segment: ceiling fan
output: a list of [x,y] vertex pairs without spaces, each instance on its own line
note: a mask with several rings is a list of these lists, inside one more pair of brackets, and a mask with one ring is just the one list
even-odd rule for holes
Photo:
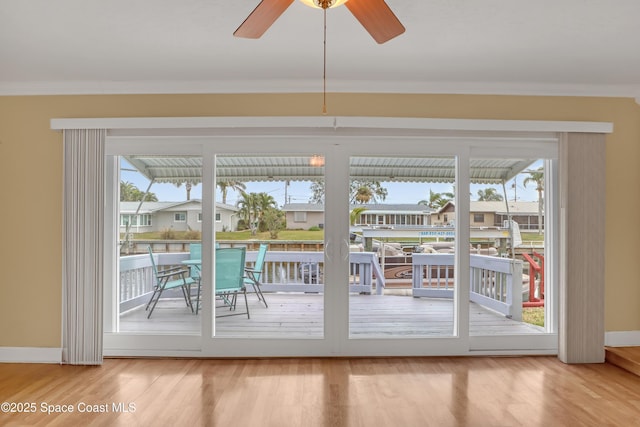
[[[382,44],[403,33],[405,28],[388,6],[384,0],[300,0],[307,5],[324,10],[344,4],[347,8],[378,43]],[[234,33],[234,36],[246,38],[260,38],[266,31],[295,0],[262,0]]]

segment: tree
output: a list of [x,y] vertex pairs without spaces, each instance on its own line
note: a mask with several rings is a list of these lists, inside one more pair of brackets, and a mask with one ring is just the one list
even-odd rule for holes
[[145,193],[138,188],[132,183],[127,181],[120,181],[120,201],[142,201],[143,199],[148,202],[152,202],[159,201],[157,197],[153,192]]
[[310,188],[312,194],[309,200],[309,203],[318,204],[324,204],[324,196],[325,192],[324,181],[312,181]]
[[263,221],[266,228],[269,231],[271,239],[278,239],[278,232],[284,228],[285,220],[284,213],[280,210],[272,207],[264,211],[262,215]]
[[[384,201],[388,194],[387,189],[382,186],[380,182],[368,180],[351,180],[350,185],[349,200],[351,204],[358,203],[362,204],[371,202],[376,203],[379,201]],[[320,204],[324,203],[325,186],[324,181],[313,181],[310,188],[312,194],[309,200],[310,203]]]
[[241,194],[241,199],[237,203],[237,207],[239,208],[238,215],[250,229],[253,236],[256,232],[257,222],[257,202],[256,193],[247,193],[243,191]]
[[371,188],[364,186],[360,186],[362,187],[357,188],[355,195],[351,201],[352,202],[356,202],[361,204],[365,204],[369,202],[373,197],[374,199],[373,191]]
[[478,193],[478,201],[503,201],[503,197],[502,195],[498,193],[496,189],[491,187],[487,187],[489,188],[478,190],[477,195]]
[[222,204],[226,204],[227,197],[229,189],[242,193],[246,189],[246,185],[242,182],[238,181],[218,181],[217,184],[221,191],[222,197]]
[[427,206],[432,209],[440,209],[446,205],[447,203],[455,198],[455,194],[446,192],[444,193],[437,193],[430,189],[429,192],[429,200],[419,200],[418,204]]
[[351,226],[355,226],[358,219],[363,212],[367,210],[367,208],[363,206],[359,206],[353,208],[350,213],[350,224]]
[[350,183],[350,203],[362,203],[362,204],[371,202],[376,203],[379,201],[384,201],[388,194],[387,189],[383,187],[379,181],[363,180],[352,180]]
[[277,206],[275,199],[270,195],[266,193],[250,193],[242,192],[241,194],[242,198],[237,203],[239,210],[239,215],[249,227],[252,235],[255,235],[260,226],[264,212]]
[[421,200],[417,203],[420,205],[425,205],[432,209],[439,209],[445,205],[447,200],[444,199],[441,193],[437,193],[430,189],[429,192],[429,200]]
[[264,221],[264,215],[268,210],[277,208],[277,203],[273,197],[265,192],[260,192],[262,193],[257,193],[256,199],[257,203],[257,214],[258,226],[261,232],[266,228]]
[[526,171],[530,175],[524,179],[523,184],[526,187],[529,182],[534,183],[536,187],[536,191],[538,192],[538,233],[541,234],[542,232],[542,219],[543,203],[544,181],[544,171],[543,167],[539,167],[536,171]]
[[[192,188],[192,184],[189,182],[184,182],[186,191],[186,200],[189,201],[190,199],[190,193]],[[179,188],[182,186],[183,182],[177,182],[179,183],[174,183],[175,186]]]

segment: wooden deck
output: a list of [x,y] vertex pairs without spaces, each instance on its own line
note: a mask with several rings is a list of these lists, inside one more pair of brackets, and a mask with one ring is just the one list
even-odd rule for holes
[[[412,337],[451,336],[453,328],[453,303],[451,299],[431,298],[414,298],[397,289],[393,294],[379,295],[350,295],[350,336],[355,338],[374,337]],[[282,338],[323,337],[323,296],[318,294],[273,293],[266,296],[269,307],[265,308],[253,293],[248,295],[251,319],[244,316],[221,317],[216,319],[216,335],[227,337]],[[120,321],[120,332],[179,333],[193,334],[200,332],[200,314],[195,315],[185,306],[184,299],[163,299],[158,304],[151,318],[147,320],[144,306],[122,314]],[[470,308],[470,335],[543,334],[543,329],[526,323],[514,321],[472,302]],[[244,301],[240,295],[238,309],[244,310]]]

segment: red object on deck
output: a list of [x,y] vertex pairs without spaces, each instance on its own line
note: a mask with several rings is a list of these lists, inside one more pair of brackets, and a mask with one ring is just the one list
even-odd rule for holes
[[[540,260],[540,264],[536,261],[531,256],[525,253],[521,256],[530,264],[529,274],[529,300],[524,302],[523,303],[523,307],[540,307],[544,306],[544,256],[534,251],[532,255]],[[538,273],[540,277],[539,286],[541,298],[535,298],[535,274]]]
[[545,264],[544,256],[534,251],[533,254],[536,257],[540,260],[540,278],[539,287],[541,299],[544,299],[545,287],[545,282],[544,273],[545,269],[544,262]]

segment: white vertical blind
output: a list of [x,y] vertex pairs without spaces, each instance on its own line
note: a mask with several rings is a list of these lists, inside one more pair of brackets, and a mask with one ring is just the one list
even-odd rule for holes
[[68,364],[91,365],[101,364],[103,359],[103,258],[105,158],[104,153],[106,130],[64,130],[63,260],[63,362]]
[[560,241],[559,350],[559,359],[566,363],[601,363],[605,361],[605,327],[604,323],[605,275],[605,254],[606,182],[606,154],[605,145],[606,139],[604,134],[567,133],[560,140],[560,189],[561,237]]

